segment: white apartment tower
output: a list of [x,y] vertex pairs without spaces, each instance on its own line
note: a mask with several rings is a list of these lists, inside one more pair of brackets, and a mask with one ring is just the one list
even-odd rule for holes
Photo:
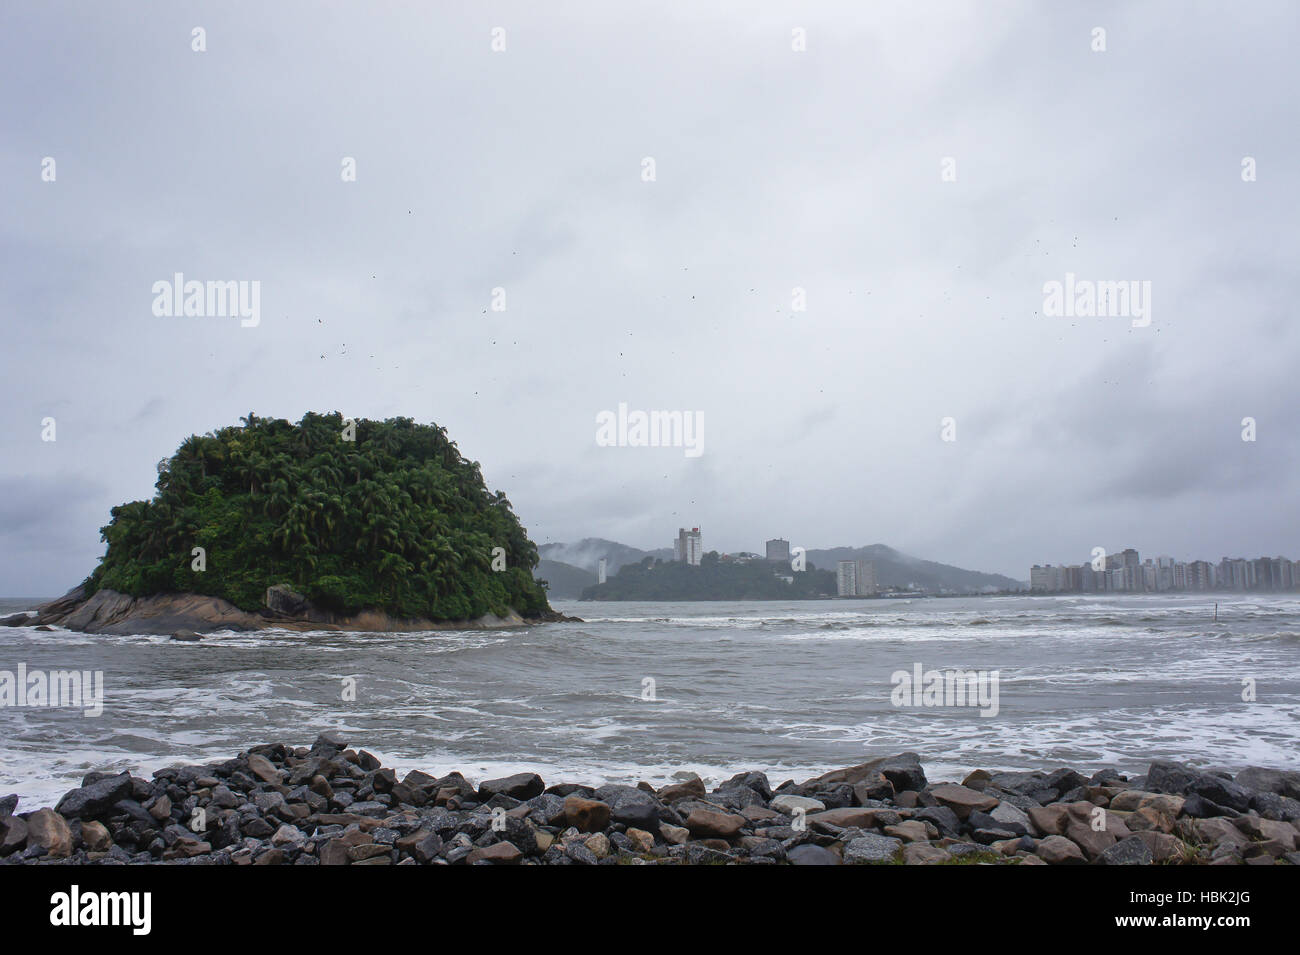
[[703,552],[701,533],[697,526],[688,531],[683,528],[679,528],[679,532],[674,544],[674,560],[696,566],[700,564]]

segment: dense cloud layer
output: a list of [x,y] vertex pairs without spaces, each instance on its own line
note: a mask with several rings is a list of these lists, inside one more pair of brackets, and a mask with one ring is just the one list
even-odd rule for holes
[[[757,550],[772,535],[809,547],[886,542],[913,554],[1024,579],[1032,562],[1086,559],[1094,545],[1193,558],[1300,552],[1297,475],[1296,79],[1294,4],[1257,2],[1194,17],[1180,4],[1058,6],[1038,3],[889,5],[589,4],[372,6],[8,4],[0,12],[0,164],[6,207],[0,222],[0,382],[0,594],[59,592],[93,567],[111,505],[151,494],[155,464],[189,434],[231,423],[247,411],[296,419],[307,409],[440,422],[508,496],[538,542],[600,536],[647,548],[667,546],[679,525],[702,526],[707,548]],[[260,320],[155,316],[153,285],[179,272],[192,279],[260,281]],[[1151,282],[1151,319],[1045,316],[1043,286],[1070,274],[1086,280]],[[701,413],[704,449],[597,446],[596,416],[619,406]],[[1257,160],[1258,182],[1242,181],[1242,157]],[[1245,416],[1257,419],[1258,441],[1240,440]],[[57,442],[41,441],[43,418],[57,419]],[[343,157],[356,159],[357,181],[341,181]],[[193,27],[206,30],[206,53],[191,50]],[[1106,28],[1106,52],[1091,51],[1095,26]],[[42,182],[42,159],[54,157],[58,178]],[[943,418],[955,419],[956,441],[940,440]],[[807,51],[791,50],[793,29],[806,30]],[[492,51],[493,27],[504,27],[506,50]],[[942,181],[944,157],[955,159],[956,181]]]

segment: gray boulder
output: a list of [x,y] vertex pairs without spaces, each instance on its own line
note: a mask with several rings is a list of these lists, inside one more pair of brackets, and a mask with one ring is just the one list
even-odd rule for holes
[[65,818],[90,818],[104,813],[116,804],[132,795],[133,784],[129,773],[124,772],[118,775],[99,780],[88,785],[68,792],[56,805],[56,811]]
[[642,829],[652,833],[657,831],[660,819],[661,805],[653,796],[637,788],[620,785],[605,785],[595,791],[594,798],[609,805],[612,819],[625,825]]
[[844,850],[844,862],[852,864],[889,861],[903,846],[903,841],[897,838],[888,837],[872,833],[864,833],[846,844]]
[[1169,761],[1156,761],[1151,764],[1147,776],[1147,787],[1149,791],[1176,794],[1185,796],[1195,794],[1217,805],[1243,812],[1249,809],[1252,791],[1233,781],[1211,773],[1200,771],[1186,765]]

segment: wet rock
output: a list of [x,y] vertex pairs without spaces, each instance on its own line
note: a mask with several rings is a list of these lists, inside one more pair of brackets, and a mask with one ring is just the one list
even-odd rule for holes
[[1231,780],[1211,773],[1199,771],[1185,765],[1169,761],[1156,761],[1151,764],[1147,774],[1147,785],[1150,791],[1183,795],[1197,795],[1217,805],[1243,812],[1249,808],[1252,792]]
[[925,822],[929,822],[936,826],[942,836],[955,837],[961,835],[962,823],[954,810],[946,806],[935,806],[918,810],[913,814],[913,818]]
[[658,829],[661,805],[655,797],[637,788],[618,785],[605,785],[595,791],[594,798],[609,805],[612,819],[627,826],[634,826],[650,832]]
[[1235,783],[1246,789],[1258,792],[1266,792],[1300,801],[1300,772],[1252,767],[1248,767],[1235,776]]
[[132,794],[133,786],[129,773],[124,772],[117,775],[106,777],[71,791],[64,795],[55,806],[55,811],[67,818],[89,818],[103,814],[121,800],[128,798]]
[[851,786],[874,779],[877,774],[883,775],[892,785],[897,792],[922,790],[928,784],[918,755],[912,751],[896,755],[884,757],[851,767],[830,772],[805,782],[801,788],[804,792],[828,789],[837,784],[847,784]]
[[507,777],[484,781],[479,785],[478,793],[481,799],[485,801],[495,795],[502,794],[522,801],[537,796],[544,791],[545,785],[541,777],[535,773],[520,773]]
[[251,773],[265,783],[279,785],[282,781],[282,777],[280,772],[270,761],[260,754],[251,754],[248,758],[248,767]]

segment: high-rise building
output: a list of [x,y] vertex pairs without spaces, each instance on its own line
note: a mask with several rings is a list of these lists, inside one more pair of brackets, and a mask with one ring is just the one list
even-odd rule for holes
[[703,552],[700,529],[696,527],[688,531],[684,528],[679,528],[678,538],[674,541],[674,560],[696,566],[700,564]]
[[598,562],[597,574],[598,578],[598,584],[602,584],[606,583],[607,575],[607,565],[606,558],[602,557]]
[[867,560],[856,560],[856,580],[858,596],[870,596],[877,593],[877,585],[874,562]]
[[856,562],[852,560],[840,560],[837,564],[837,595],[841,597],[856,595],[857,586],[856,573]]
[[771,561],[784,563],[788,565],[790,561],[790,545],[788,540],[780,539],[772,539],[765,542],[766,560]]
[[1051,565],[1042,566],[1036,564],[1031,568],[1030,581],[1030,587],[1031,591],[1045,592],[1049,590],[1051,569]]

